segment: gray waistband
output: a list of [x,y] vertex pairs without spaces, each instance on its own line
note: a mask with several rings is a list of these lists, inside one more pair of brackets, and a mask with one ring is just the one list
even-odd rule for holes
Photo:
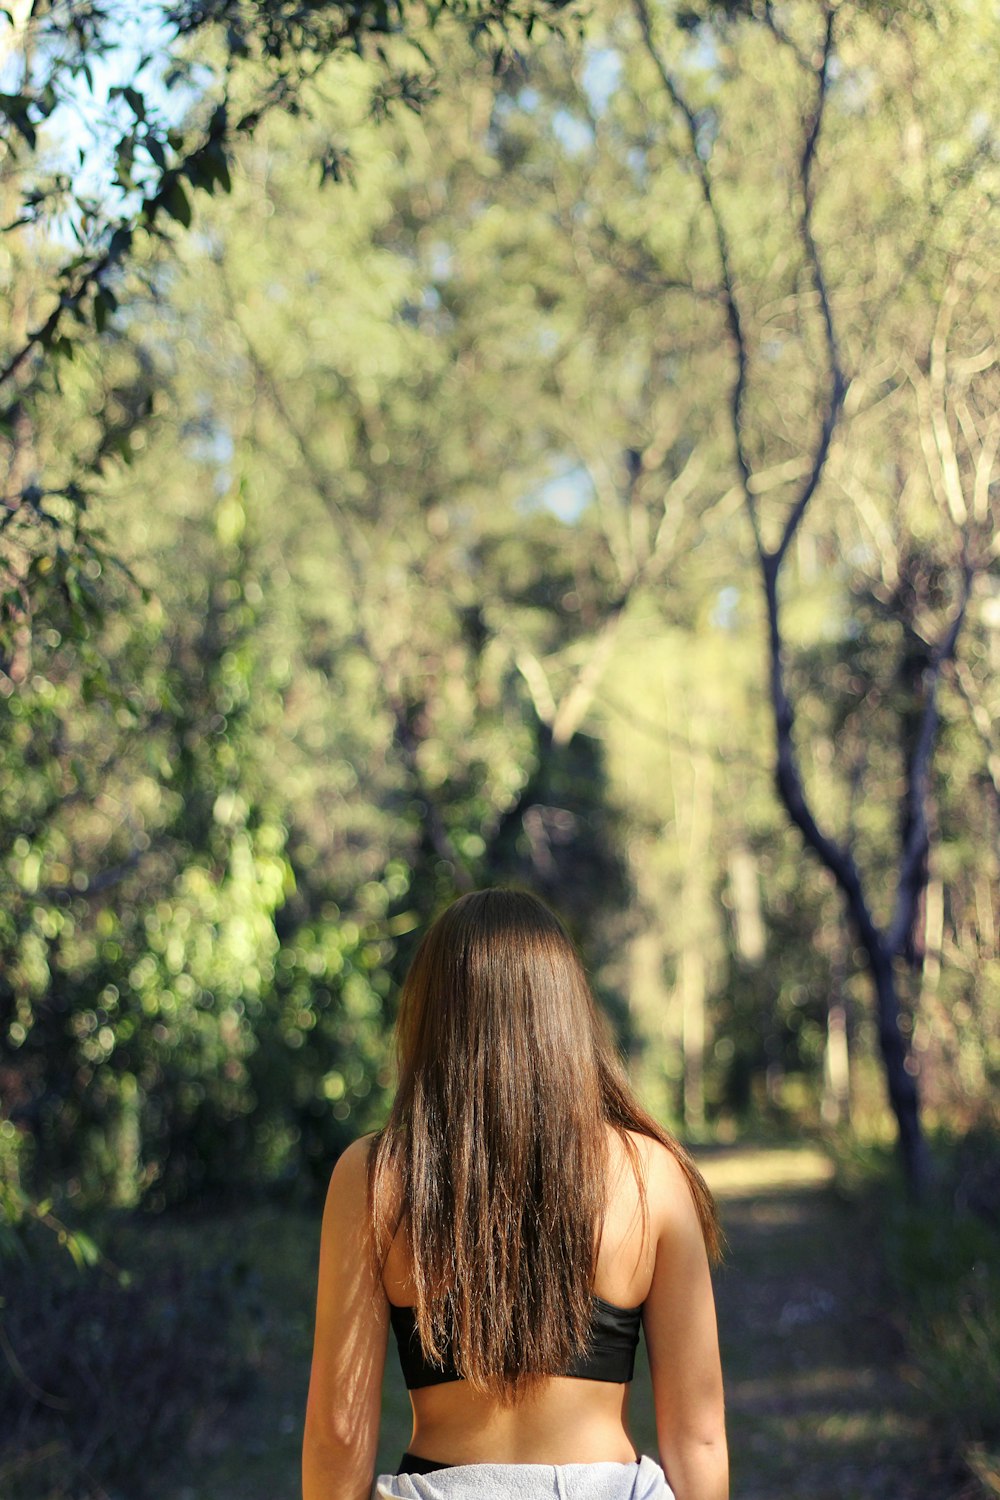
[[643,1456],[637,1464],[613,1462],[554,1465],[532,1464],[466,1464],[422,1474],[378,1475],[373,1490],[373,1500],[675,1500],[662,1469],[653,1459]]

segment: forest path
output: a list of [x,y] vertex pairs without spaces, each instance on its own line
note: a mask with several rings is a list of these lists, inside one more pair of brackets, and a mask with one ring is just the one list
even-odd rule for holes
[[[874,1229],[865,1212],[840,1200],[831,1188],[832,1168],[823,1153],[806,1145],[756,1147],[699,1150],[696,1156],[717,1195],[729,1249],[715,1282],[725,1375],[734,1500],[961,1500],[970,1492],[935,1464],[934,1441],[921,1419],[917,1395],[902,1377],[900,1339],[885,1312]],[[190,1442],[150,1485],[150,1500],[295,1500],[300,1495],[299,1458],[311,1343],[320,1216],[268,1207],[197,1229],[201,1252],[211,1259],[237,1240],[247,1248],[252,1269],[248,1287],[254,1332],[243,1353],[254,1384],[243,1398],[203,1413]],[[391,1468],[409,1438],[409,1401],[391,1348],[386,1369],[379,1468]],[[655,1429],[644,1347],[641,1343],[630,1409],[634,1438],[641,1451],[656,1454]]]
[[934,1463],[934,1441],[921,1418],[917,1393],[903,1378],[900,1338],[886,1313],[873,1226],[857,1207],[843,1202],[832,1190],[832,1166],[822,1151],[805,1146],[736,1148],[698,1152],[699,1162],[717,1197],[728,1246],[724,1265],[717,1274],[716,1289],[726,1385],[733,1500],[956,1500],[962,1489]]

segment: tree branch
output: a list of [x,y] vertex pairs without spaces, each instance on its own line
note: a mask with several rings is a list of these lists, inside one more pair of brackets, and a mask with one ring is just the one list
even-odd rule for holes
[[647,0],[632,0],[646,50],[658,74],[665,93],[685,120],[702,195],[712,220],[721,273],[722,291],[727,323],[736,355],[736,374],[731,393],[731,421],[737,467],[758,554],[764,556],[764,547],[755,498],[751,486],[752,470],[743,440],[743,415],[749,372],[749,352],[736,293],[727,233],[716,199],[709,164],[709,155],[700,142],[697,115],[669,71],[655,42]]
[[617,640],[630,596],[629,592],[612,602],[598,632],[590,652],[571,687],[561,698],[551,725],[553,746],[561,746],[569,743],[579,728],[591,705]]
[[832,874],[843,892],[863,943],[871,953],[877,951],[880,939],[864,894],[861,877],[850,848],[839,843],[821,829],[808,803],[794,745],[794,710],[784,685],[777,585],[779,564],[773,553],[764,559],[764,576],[769,632],[770,692],[776,737],[775,782],[786,811],[809,845]]
[[840,360],[834,322],[823,265],[812,230],[814,199],[812,172],[822,124],[829,83],[829,66],[833,51],[834,10],[827,11],[821,62],[816,74],[817,93],[800,160],[801,207],[799,232],[820,303],[829,370],[829,390],[810,470],[786,521],[779,544],[774,554],[776,565],[780,565],[824,472],[832,438],[844,401],[846,382]]
[[999,813],[1000,809],[1000,744],[995,735],[995,719],[983,702],[978,686],[967,664],[961,661],[956,655],[952,659],[955,684],[970,711],[970,718],[984,752],[986,773],[989,777]]
[[834,11],[827,9],[820,66],[815,70],[816,94],[799,161],[801,201],[799,233],[820,304],[829,369],[828,394],[817,439],[801,489],[786,520],[778,547],[769,550],[764,544],[756,502],[757,487],[743,441],[744,412],[750,364],[748,346],[740,312],[726,230],[717,201],[707,154],[700,143],[697,115],[666,66],[653,36],[647,0],[632,0],[645,46],[668,97],[685,121],[701,189],[713,223],[729,329],[735,351],[736,373],[731,395],[730,412],[740,483],[760,562],[768,616],[770,694],[776,734],[775,779],[779,795],[792,821],[841,887],[863,944],[875,958],[883,943],[865,897],[860,874],[850,849],[841,845],[819,826],[806,797],[794,744],[794,710],[785,686],[778,586],[779,571],[797,529],[823,474],[846,390],[824,270],[812,229],[814,194],[812,173],[823,122],[834,36]]
[[908,769],[905,805],[907,832],[901,856],[893,914],[885,939],[888,950],[893,956],[901,953],[913,928],[920,894],[926,881],[926,859],[929,847],[927,812],[930,770],[939,718],[937,695],[942,666],[953,657],[965,616],[974,574],[972,566],[966,559],[963,564],[960,599],[953,618],[943,635],[924,674],[924,703],[917,735]]
[[340,520],[340,536],[345,556],[359,643],[371,662],[378,668],[393,726],[393,741],[424,810],[423,823],[427,839],[439,857],[452,865],[456,885],[460,891],[471,890],[474,881],[448,832],[440,808],[427,785],[418,757],[421,740],[414,728],[404,699],[385,684],[387,662],[379,652],[365,620],[364,597],[365,560],[370,558],[371,546],[360,526],[338,498],[326,472],[292,414],[279,387],[238,316],[238,310],[227,286],[226,297],[230,314],[241,331],[254,374],[295,447],[317,495],[329,512]]

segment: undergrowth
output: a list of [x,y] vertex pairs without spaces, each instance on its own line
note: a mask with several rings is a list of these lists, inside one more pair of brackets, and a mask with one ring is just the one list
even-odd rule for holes
[[886,1150],[842,1146],[838,1151],[838,1185],[853,1199],[866,1201],[879,1228],[885,1270],[914,1380],[943,1442],[958,1456],[985,1496],[1000,1497],[1000,1129],[982,1126],[958,1140],[939,1137],[934,1143],[936,1170],[933,1186],[919,1204],[907,1197],[898,1168]]
[[233,1333],[241,1268],[230,1256],[205,1265],[177,1252],[149,1254],[152,1230],[134,1224],[102,1236],[107,1252],[94,1264],[75,1264],[55,1235],[36,1223],[22,1228],[18,1255],[5,1244],[0,1312],[0,1495],[9,1500],[139,1500],[144,1475],[186,1438],[192,1423],[214,1409],[219,1412],[244,1389],[246,1378]]

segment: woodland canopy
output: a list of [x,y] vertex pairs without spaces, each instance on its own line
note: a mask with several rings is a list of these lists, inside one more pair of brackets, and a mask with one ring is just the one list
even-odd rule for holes
[[388,1040],[397,986],[425,920],[458,890],[512,880],[541,892],[570,921],[648,1104],[695,1139],[731,1139],[750,1126],[900,1130],[911,1181],[926,1176],[925,1125],[963,1128],[991,1114],[1000,1077],[998,415],[997,16],[989,4],[751,3],[682,6],[639,0],[627,6],[323,5],[11,5],[1,15],[3,140],[0,594],[0,1157],[8,1217],[101,1204],[156,1207],[253,1183],[315,1189],[344,1143],[382,1119],[391,1080]]

